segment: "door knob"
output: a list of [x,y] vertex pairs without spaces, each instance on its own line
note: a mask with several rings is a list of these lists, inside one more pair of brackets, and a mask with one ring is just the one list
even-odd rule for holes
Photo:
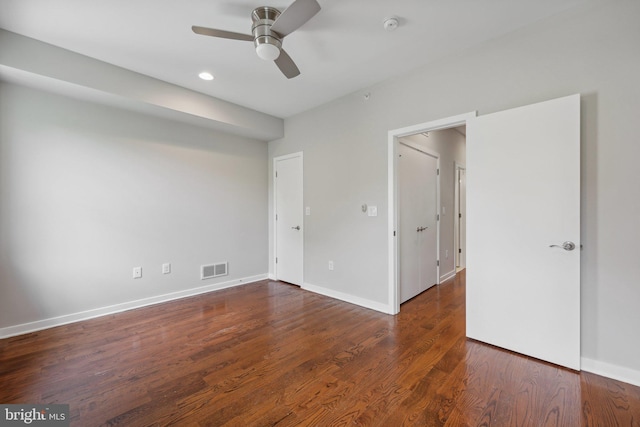
[[562,248],[567,251],[572,251],[574,250],[576,246],[573,242],[569,241],[565,241],[562,245],[551,245],[548,247],[555,247]]
[[291,228],[296,230],[300,230],[300,226],[295,226],[297,227],[291,227]]
[[419,232],[421,232],[427,229],[429,227],[418,227],[416,231]]

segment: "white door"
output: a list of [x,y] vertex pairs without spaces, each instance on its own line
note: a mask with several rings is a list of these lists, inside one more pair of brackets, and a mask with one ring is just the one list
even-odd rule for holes
[[401,143],[398,148],[399,225],[400,239],[399,257],[400,261],[400,301],[404,302],[422,292],[437,283],[437,223],[436,219],[437,211],[437,158]]
[[274,158],[275,222],[275,273],[276,279],[301,286],[303,281],[303,161],[302,153]]
[[466,316],[468,337],[573,369],[580,370],[580,96],[574,95],[537,104],[473,118],[467,122],[467,241]]

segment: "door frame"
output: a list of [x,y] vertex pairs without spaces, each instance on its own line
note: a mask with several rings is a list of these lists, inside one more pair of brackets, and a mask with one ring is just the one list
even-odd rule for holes
[[[471,118],[476,117],[477,111],[467,113],[388,131],[388,254],[388,269],[389,273],[388,280],[388,314],[397,314],[400,310],[398,255],[398,240],[397,236],[398,224],[398,198],[397,149],[399,138],[405,137],[419,133],[446,129],[463,125]],[[438,206],[437,212],[440,213],[440,206]]]
[[[277,213],[277,186],[278,180],[276,179],[277,169],[277,162],[299,157],[300,159],[302,171],[303,193],[302,195],[303,201],[301,209],[304,209],[304,165],[303,152],[301,151],[276,157],[273,158],[272,170],[273,196],[272,216],[273,224],[273,259],[271,260],[273,263],[273,276],[275,280],[278,280],[278,264],[276,260],[278,253]],[[304,282],[304,248],[305,216],[302,215],[302,248],[301,260],[302,264],[302,282],[298,286],[302,286]]]
[[[436,246],[435,248],[436,260],[439,260],[440,250],[440,224],[439,215],[441,215],[440,208],[441,203],[440,186],[440,176],[439,172],[440,168],[440,154],[437,152],[410,141],[400,141],[399,137],[398,140],[397,145],[403,144],[404,146],[435,159],[437,172],[436,177],[436,207],[435,211],[438,216],[438,220],[436,222]],[[440,285],[440,267],[438,262],[436,268],[436,280],[434,285]],[[397,237],[398,241],[402,238],[400,226],[398,227]],[[398,283],[398,288],[400,291],[400,283]]]
[[[454,218],[455,222],[454,229],[454,246],[453,244],[455,259],[455,267],[457,272],[457,270],[460,258],[460,250],[461,248],[466,251],[466,242],[461,247],[460,243],[460,201],[460,189],[459,174],[460,170],[466,170],[466,166],[454,161],[454,210]],[[464,267],[466,267],[466,252],[465,254],[465,263]],[[466,213],[465,211],[464,220],[466,223]]]

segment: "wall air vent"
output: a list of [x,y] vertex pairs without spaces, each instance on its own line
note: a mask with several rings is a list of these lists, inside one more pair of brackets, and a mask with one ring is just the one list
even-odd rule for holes
[[222,263],[219,263],[207,265],[201,265],[201,279],[202,280],[228,275],[228,265],[227,261]]

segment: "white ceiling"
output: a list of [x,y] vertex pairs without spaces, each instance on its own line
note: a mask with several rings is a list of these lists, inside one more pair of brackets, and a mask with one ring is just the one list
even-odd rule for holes
[[[284,47],[300,68],[301,76],[287,81],[274,64],[260,60],[256,55],[251,42],[219,39],[192,34],[191,24],[250,34],[250,11],[270,1],[253,0],[0,0],[0,28],[30,37],[218,98],[279,117],[287,117],[403,73],[526,26],[588,1],[581,0],[318,0],[322,9],[314,18],[285,39]],[[398,16],[401,26],[394,32],[384,32],[382,22],[388,16]],[[211,82],[202,81],[196,75],[206,69],[217,77]],[[274,0],[271,5],[283,10],[291,0]]]

